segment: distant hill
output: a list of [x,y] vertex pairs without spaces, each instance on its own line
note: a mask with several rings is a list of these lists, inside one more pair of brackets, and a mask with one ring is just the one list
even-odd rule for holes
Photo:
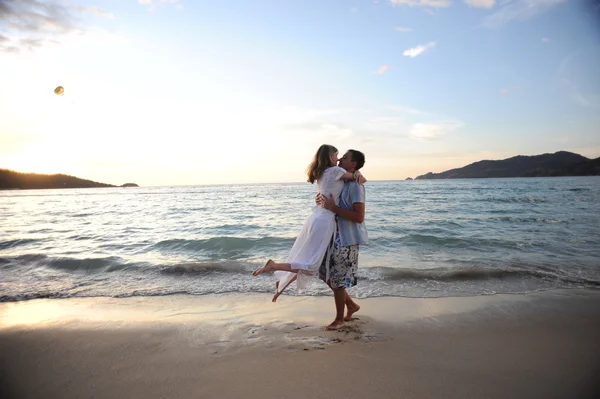
[[545,154],[533,156],[517,156],[502,160],[485,160],[476,162],[461,168],[453,169],[439,173],[430,172],[424,175],[417,176],[416,179],[444,179],[467,178],[489,178],[512,177],[544,177],[567,176],[595,176],[600,175],[600,158],[592,159],[570,152],[560,151],[553,154]]
[[[46,174],[24,173],[14,171],[6,169],[0,169],[0,189],[45,189],[68,188],[82,188],[105,187],[118,187],[114,185],[96,182],[62,174],[56,174],[50,175]],[[136,184],[134,183],[127,183],[128,187]]]

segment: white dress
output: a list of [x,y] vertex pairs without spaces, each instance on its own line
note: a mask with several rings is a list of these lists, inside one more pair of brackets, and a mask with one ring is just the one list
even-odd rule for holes
[[[298,273],[283,271],[277,271],[273,273],[279,282],[278,291],[282,291],[297,274],[297,290],[303,290],[312,277],[317,273],[330,243],[336,227],[335,214],[330,211],[319,206],[315,206],[312,213],[304,225],[291,250],[287,260],[292,269],[299,269]],[[341,178],[346,172],[342,167],[334,166],[326,169],[321,177],[317,182],[318,193],[328,196],[332,193],[337,205],[344,183]]]

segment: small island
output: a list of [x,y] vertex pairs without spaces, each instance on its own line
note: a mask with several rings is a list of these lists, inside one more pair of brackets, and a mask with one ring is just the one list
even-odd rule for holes
[[482,160],[463,167],[449,170],[439,173],[430,172],[416,177],[417,180],[432,179],[482,178],[532,177],[584,176],[600,176],[600,158],[590,159],[578,154],[565,151],[560,151],[555,153],[532,156],[517,156],[502,160]]
[[[5,169],[0,169],[0,189],[8,190],[11,189],[47,189],[70,188],[87,188],[110,187],[117,187],[119,186],[78,178],[73,176],[61,174],[51,174],[23,173]],[[126,183],[120,187],[139,187],[134,183]]]

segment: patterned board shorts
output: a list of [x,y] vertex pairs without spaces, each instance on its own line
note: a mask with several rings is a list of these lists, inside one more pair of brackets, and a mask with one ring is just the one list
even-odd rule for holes
[[[359,245],[343,246],[339,245],[335,241],[330,256],[330,280],[332,288],[349,288],[357,284],[358,261]],[[319,278],[325,282],[326,282],[326,260],[327,254],[321,264],[319,270]]]

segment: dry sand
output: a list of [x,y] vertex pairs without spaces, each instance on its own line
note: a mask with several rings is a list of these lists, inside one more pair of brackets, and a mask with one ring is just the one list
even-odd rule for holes
[[0,304],[0,398],[376,398],[600,398],[600,291],[572,290],[519,295],[434,299],[376,298],[359,301],[362,309],[343,331],[322,331],[333,315],[333,299],[329,297],[284,297],[275,305],[267,295],[182,296],[143,298],[50,299]]

